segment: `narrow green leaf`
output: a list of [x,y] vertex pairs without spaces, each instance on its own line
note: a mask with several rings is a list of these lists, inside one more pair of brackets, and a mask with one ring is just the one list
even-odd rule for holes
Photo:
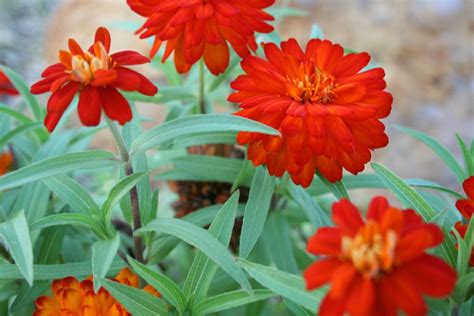
[[252,294],[239,290],[221,294],[208,298],[204,300],[197,304],[193,310],[193,315],[197,315],[197,316],[210,314],[219,312],[230,309],[249,304],[268,299],[277,296],[272,292],[267,290],[261,289],[257,289],[259,290],[254,290]]
[[85,152],[64,154],[53,158],[45,159],[9,173],[4,176],[0,177],[0,191],[9,189],[42,179],[77,170],[103,168],[121,164],[121,162],[115,159],[114,155],[110,152],[98,151],[89,151]]
[[69,225],[89,228],[97,232],[103,232],[103,231],[98,221],[89,215],[82,214],[78,213],[63,213],[61,214],[56,214],[41,218],[35,222],[30,227],[31,231],[35,231],[49,227]]
[[107,219],[111,217],[112,208],[137,184],[143,177],[147,175],[146,171],[139,173],[135,173],[129,176],[124,178],[115,185],[111,190],[107,198],[102,207],[101,211],[103,218]]
[[220,87],[223,82],[229,78],[237,66],[241,61],[240,57],[234,56],[231,60],[228,67],[227,67],[225,72],[222,74],[216,77],[215,78],[211,84],[208,91],[209,93],[214,91],[219,87]]
[[42,123],[34,122],[32,123],[27,123],[13,129],[6,134],[1,137],[0,140],[0,148],[2,148],[7,144],[14,138],[22,134],[33,130],[42,127]]
[[456,272],[457,270],[458,274],[459,275],[463,275],[467,272],[469,264],[471,249],[468,249],[467,245],[464,239],[460,236],[459,232],[455,229],[452,230],[456,238],[458,250],[457,248]]
[[471,153],[469,149],[464,141],[459,134],[455,134],[459,145],[462,151],[466,171],[469,177],[470,176],[474,176],[474,155],[471,155]]
[[317,307],[322,299],[324,293],[322,290],[310,292],[306,291],[305,286],[305,281],[299,276],[280,271],[273,268],[254,263],[240,258],[237,262],[259,283],[270,290],[314,312],[316,311]]
[[176,119],[162,124],[147,131],[135,139],[132,145],[132,154],[159,146],[166,142],[182,136],[200,133],[210,133],[228,131],[239,131],[256,132],[273,135],[279,135],[279,132],[272,128],[260,123],[251,120],[236,116],[228,115],[214,115],[208,114],[206,115],[195,115]]
[[41,121],[43,116],[41,108],[38,101],[35,96],[33,96],[30,92],[29,86],[26,83],[21,77],[21,76],[6,66],[0,65],[0,71],[3,71],[4,73],[10,80],[14,86],[19,92],[28,105],[36,121]]
[[166,300],[178,310],[180,314],[183,314],[186,306],[186,299],[183,293],[176,283],[168,277],[153,270],[141,263],[129,257],[128,260],[134,272],[135,272],[160,293],[165,300]]
[[350,200],[350,198],[346,188],[343,182],[344,181],[337,181],[333,183],[329,181],[323,176],[319,174],[318,175],[318,176],[324,184],[334,195],[338,200],[342,199],[346,199]]
[[267,12],[273,16],[278,19],[285,17],[298,17],[307,16],[310,14],[306,11],[301,9],[286,7],[274,7],[266,10]]
[[14,260],[19,270],[30,286],[33,284],[34,273],[33,272],[33,251],[27,221],[24,212],[22,211],[17,213],[14,217],[0,224],[0,235],[8,246],[10,253]]
[[158,221],[154,221],[137,232],[156,231],[174,236],[197,248],[207,255],[212,260],[217,264],[246,290],[251,291],[250,285],[244,273],[238,266],[226,247],[224,246],[214,237],[207,231],[202,228],[182,220],[171,218],[163,218]]
[[174,139],[171,143],[171,147],[175,149],[178,148],[182,148],[199,145],[208,144],[236,144],[236,137],[238,133],[233,131],[229,132],[223,131],[225,132],[214,133],[210,134],[206,133],[194,134],[187,136],[181,137]]
[[105,278],[113,262],[118,250],[120,246],[120,234],[116,233],[112,239],[102,240],[95,242],[92,246],[92,260],[91,262],[94,280],[94,289],[96,293],[99,289],[100,285],[99,279]]
[[406,183],[413,187],[425,188],[439,191],[447,193],[457,198],[457,199],[461,199],[464,197],[463,196],[456,192],[446,188],[443,186],[435,182],[427,180],[421,179],[405,179]]
[[466,174],[462,168],[447,148],[440,143],[435,139],[428,135],[423,133],[406,127],[396,126],[397,129],[417,139],[422,142],[435,152],[443,161],[448,168],[453,171],[459,183],[462,184],[462,183],[466,177]]
[[137,92],[125,92],[123,93],[126,98],[133,101],[138,102],[158,104],[164,104],[173,101],[188,101],[197,99],[194,94],[187,92],[181,87],[170,87],[166,88],[160,88],[160,91],[154,96],[147,96]]
[[[206,296],[213,278],[218,267],[203,253],[199,253],[195,258],[187,275],[184,285],[184,292],[188,300],[188,306],[192,306],[197,301],[199,301]],[[209,229],[209,233],[213,236],[225,246],[228,246],[232,235],[239,198],[239,193],[237,190],[227,201],[218,212]]]
[[147,316],[168,315],[168,308],[164,302],[164,301],[142,290],[120,284],[120,283],[115,282],[104,279],[101,279],[101,284],[107,291],[124,306],[127,311],[133,315]]
[[250,189],[249,198],[245,210],[243,221],[242,231],[240,239],[240,257],[247,258],[254,247],[262,232],[268,214],[276,183],[275,178],[269,175],[266,169],[262,167],[256,169]]
[[68,204],[73,210],[84,214],[99,215],[99,208],[87,191],[75,180],[67,176],[63,175],[58,175],[60,176],[51,177],[43,180],[43,183],[64,202]]
[[[415,210],[428,222],[432,221],[437,215],[433,208],[429,205],[417,191],[411,187],[402,179],[386,168],[373,162],[371,165],[374,170],[381,180],[391,192],[395,194],[405,207],[409,207]],[[456,261],[455,249],[454,244],[448,231],[444,228],[445,238],[441,246],[446,259],[450,264],[454,266]]]
[[308,192],[301,187],[290,183],[288,186],[288,192],[291,197],[301,208],[304,211],[312,225],[316,228],[331,225],[331,222],[328,215],[326,213],[313,199]]
[[13,118],[19,122],[23,124],[26,124],[34,122],[30,119],[30,118],[23,114],[14,110],[7,106],[2,103],[0,103],[0,113],[7,115]]

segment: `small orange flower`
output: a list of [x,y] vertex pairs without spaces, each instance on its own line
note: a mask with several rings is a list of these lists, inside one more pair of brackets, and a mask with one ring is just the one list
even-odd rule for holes
[[423,222],[420,216],[412,210],[401,210],[389,205],[384,197],[375,197],[369,207],[366,221],[362,218],[358,209],[346,199],[333,204],[332,217],[336,227],[322,227],[308,240],[307,251],[321,257],[304,272],[304,276],[308,290],[316,289],[325,284],[330,284],[330,289],[320,306],[319,315],[335,316],[344,314],[369,316],[384,315],[396,315],[399,310],[408,315],[422,315],[428,313],[423,297],[425,295],[438,298],[448,296],[453,289],[456,281],[456,272],[442,260],[424,252],[429,248],[439,245],[444,237],[442,232],[436,225]]
[[229,43],[238,55],[242,57],[248,56],[251,50],[255,52],[257,48],[254,32],[268,33],[273,31],[273,27],[265,22],[273,20],[272,16],[262,10],[274,4],[275,0],[236,0],[230,1],[220,0],[127,0],[128,5],[137,13],[147,18],[147,22],[137,31],[142,39],[155,36],[155,41],[150,54],[154,56],[161,46],[162,42],[167,41],[166,51],[163,57],[164,62],[173,51],[176,70],[181,73],[187,72],[202,56],[208,68],[213,74],[217,75],[225,71],[229,63]]
[[310,184],[317,170],[332,183],[341,179],[343,168],[355,174],[362,171],[365,165],[371,158],[371,150],[388,145],[388,136],[384,133],[385,127],[380,120],[390,114],[393,96],[385,91],[384,70],[380,68],[363,71],[371,59],[367,53],[349,54],[344,56],[344,48],[327,40],[312,39],[303,52],[296,40],[291,39],[281,43],[281,49],[273,43],[264,44],[266,59],[250,55],[242,61],[242,67],[246,74],[239,76],[230,86],[237,91],[229,97],[229,101],[239,103],[242,110],[236,114],[268,125],[280,131],[282,137],[246,132],[238,133],[237,141],[242,145],[249,144],[248,157],[256,165],[266,164],[271,175],[282,176],[287,170],[295,183],[306,187]]
[[149,59],[133,51],[123,51],[112,54],[109,53],[111,42],[110,34],[106,28],[101,27],[96,31],[94,44],[85,52],[74,39],[69,40],[69,51],[60,50],[59,55],[60,62],[48,67],[42,74],[43,79],[38,82],[31,87],[31,93],[40,94],[50,91],[52,94],[48,102],[45,125],[50,132],[54,130],[60,119],[78,91],[80,95],[78,106],[79,117],[82,123],[87,126],[94,126],[99,125],[102,111],[111,119],[117,121],[122,125],[132,119],[132,112],[128,102],[118,90],[131,91],[137,91],[143,94],[151,96],[155,95],[158,90],[147,78],[125,66],[148,63]]
[[[468,221],[471,219],[474,213],[474,176],[471,176],[463,182],[463,188],[467,196],[467,199],[461,199],[456,202],[456,207],[465,219]],[[468,228],[468,224],[463,224],[461,220],[455,224],[455,229],[459,232],[460,236],[464,238]],[[471,251],[470,261],[470,265],[474,267],[474,247]]]
[[14,160],[14,158],[12,154],[8,152],[6,152],[0,154],[0,176],[5,175],[11,168],[13,164]]
[[[33,315],[36,316],[60,316],[64,315],[73,316],[131,316],[120,303],[115,300],[106,290],[102,288],[96,294],[94,291],[92,278],[91,277],[81,282],[71,276],[63,279],[54,281],[52,285],[52,297],[45,296],[39,297],[36,301],[36,310]],[[113,280],[122,284],[133,287],[138,288],[139,284],[139,278],[127,268],[124,268]],[[161,296],[158,292],[150,286],[146,286],[144,290],[156,296]]]
[[20,94],[18,92],[12,84],[8,77],[1,71],[0,72],[0,96],[5,95],[16,95]]

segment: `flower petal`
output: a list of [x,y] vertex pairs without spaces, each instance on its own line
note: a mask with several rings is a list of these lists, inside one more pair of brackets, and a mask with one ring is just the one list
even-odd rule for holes
[[82,123],[86,126],[97,126],[100,122],[102,108],[101,107],[101,99],[100,94],[98,88],[89,87],[85,87],[80,94],[78,106],[78,110],[80,119]]
[[132,119],[132,112],[128,102],[115,88],[108,87],[100,89],[101,99],[102,105],[106,115],[111,119],[117,121],[122,125],[123,125]]

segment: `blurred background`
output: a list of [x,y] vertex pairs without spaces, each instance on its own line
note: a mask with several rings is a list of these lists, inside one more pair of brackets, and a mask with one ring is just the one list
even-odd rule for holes
[[[460,158],[461,154],[455,139],[456,132],[469,142],[474,135],[474,0],[291,0],[282,2],[296,8],[307,10],[310,14],[283,20],[279,28],[282,38],[295,37],[304,43],[310,34],[312,24],[316,24],[323,30],[325,38],[355,50],[369,52],[378,64],[386,69],[388,89],[394,96],[392,115],[385,121],[391,141],[390,145],[375,153],[375,161],[386,165],[402,177],[413,177],[429,179],[457,189],[454,178],[435,155],[421,143],[393,128],[394,124],[408,126],[429,134],[439,140]],[[39,79],[40,72],[46,65],[56,62],[58,50],[66,46],[67,39],[72,37],[85,46],[89,45],[96,28],[101,25],[109,27],[112,33],[114,50],[131,48],[146,54],[148,47],[146,42],[138,39],[131,30],[143,20],[129,9],[124,0],[0,0],[0,62],[19,72],[31,83]],[[148,105],[140,108],[143,114],[159,120],[165,115],[163,107]],[[163,80],[155,69],[149,67],[145,72],[159,83]],[[113,148],[112,141],[108,142],[102,137],[93,146]]]

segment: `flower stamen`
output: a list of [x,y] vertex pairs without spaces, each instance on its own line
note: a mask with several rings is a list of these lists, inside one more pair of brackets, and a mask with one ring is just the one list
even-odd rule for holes
[[315,102],[325,104],[333,101],[336,96],[334,89],[335,89],[334,76],[320,69],[314,65],[307,64],[305,65],[301,65],[296,78],[286,77],[289,81],[287,88],[288,95],[292,97],[295,101],[302,102]]

